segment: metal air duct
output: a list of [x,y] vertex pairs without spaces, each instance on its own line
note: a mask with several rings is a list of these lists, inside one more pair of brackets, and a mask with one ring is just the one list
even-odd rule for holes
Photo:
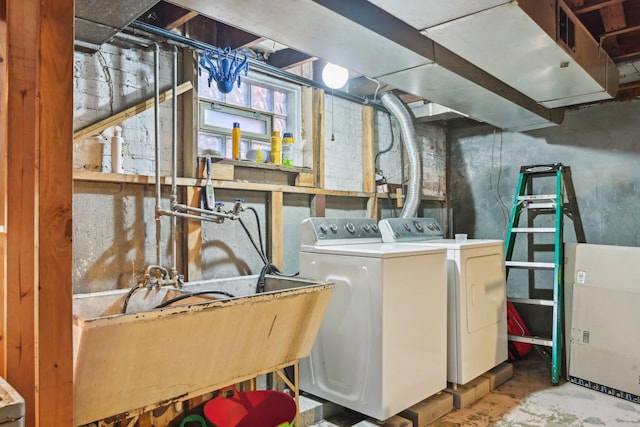
[[402,137],[402,141],[407,152],[409,164],[409,182],[406,197],[400,217],[405,218],[414,217],[420,205],[421,195],[422,161],[419,148],[419,144],[411,116],[409,112],[398,98],[390,92],[383,92],[380,97],[381,101],[385,107],[396,119],[399,123]]

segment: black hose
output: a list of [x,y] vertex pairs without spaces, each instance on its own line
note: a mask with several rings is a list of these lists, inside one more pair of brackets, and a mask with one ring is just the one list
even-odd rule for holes
[[266,254],[264,250],[262,236],[261,228],[258,214],[256,209],[252,207],[248,207],[246,208],[250,210],[253,212],[256,222],[257,226],[258,238],[262,255],[264,255],[264,258],[266,258]]
[[135,291],[142,288],[143,287],[138,284],[135,285],[135,286],[130,289],[125,298],[123,304],[122,310],[122,314],[125,314],[128,306],[129,301],[131,297]]
[[160,304],[153,309],[163,308],[175,302],[195,296],[207,294],[218,294],[227,296],[233,298],[236,296],[232,294],[224,291],[209,290],[205,291],[200,291],[188,293],[175,297]]
[[261,258],[264,264],[268,264],[270,262],[269,261],[263,251],[260,250],[256,244],[251,234],[244,223],[241,218],[238,218],[238,220],[248,237],[251,243]]

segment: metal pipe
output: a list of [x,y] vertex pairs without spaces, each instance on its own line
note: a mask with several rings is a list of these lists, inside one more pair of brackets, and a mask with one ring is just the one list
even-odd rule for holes
[[398,121],[401,129],[402,141],[407,152],[409,163],[409,183],[403,208],[400,217],[405,218],[415,216],[420,204],[421,199],[420,195],[421,191],[422,167],[421,157],[419,149],[419,145],[412,119],[410,113],[402,103],[399,98],[390,92],[385,92],[379,97],[386,108]]
[[204,216],[194,215],[187,213],[163,210],[158,211],[160,215],[168,216],[172,216],[183,218],[196,220],[210,222],[221,222],[221,218],[227,218],[231,220],[239,219],[237,216],[223,214],[224,216],[220,215],[216,215],[215,216],[216,212],[207,211],[207,215],[214,215],[212,216]]
[[[172,46],[172,57],[173,61],[172,74],[173,91],[172,104],[172,177],[170,202],[172,206],[177,203],[177,126],[177,102],[178,58],[177,46]],[[177,256],[177,218],[172,215],[170,224],[171,226],[171,260],[170,269],[171,277],[177,277],[177,264],[176,260]]]
[[160,167],[160,115],[159,111],[160,103],[159,62],[160,48],[158,44],[154,44],[154,119],[155,127],[154,131],[155,149],[155,174],[156,196],[155,212],[156,234],[156,265],[162,265],[161,252],[162,233],[160,217],[161,203]]
[[[129,24],[129,27],[135,30],[142,31],[152,35],[158,36],[198,51],[213,50],[217,51],[218,47],[180,35],[170,31],[136,20]],[[278,68],[252,58],[249,58],[250,67],[254,68],[264,73],[287,81],[328,91],[330,89],[321,83],[290,73]],[[346,92],[335,90],[333,94],[337,97],[355,102],[371,105],[379,109],[386,109],[380,102],[363,97],[356,96]],[[140,37],[139,33],[135,34]]]

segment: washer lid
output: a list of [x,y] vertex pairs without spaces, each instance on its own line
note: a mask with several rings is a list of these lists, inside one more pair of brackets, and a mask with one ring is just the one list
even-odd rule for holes
[[25,414],[24,403],[24,399],[4,378],[0,377],[0,424],[2,424],[22,418]]
[[445,253],[447,248],[432,246],[428,247],[425,245],[413,245],[390,243],[372,243],[370,244],[355,244],[333,245],[320,245],[316,246],[310,245],[301,245],[301,253],[307,253],[328,254],[348,256],[355,256],[375,258],[390,258],[428,254]]

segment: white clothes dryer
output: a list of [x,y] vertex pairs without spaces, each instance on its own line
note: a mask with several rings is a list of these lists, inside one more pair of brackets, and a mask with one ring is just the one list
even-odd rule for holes
[[414,246],[437,247],[447,249],[448,259],[448,309],[447,342],[448,348],[447,381],[454,385],[467,383],[506,360],[508,356],[506,305],[506,286],[504,256],[504,244],[503,240],[471,239],[461,242],[451,239],[443,239],[443,233],[435,218],[392,218],[379,221],[379,225],[383,241]]
[[360,218],[309,218],[302,222],[300,257],[300,277],[335,283],[335,287],[310,356],[300,361],[299,385],[302,390],[379,420],[384,420],[446,388],[446,251],[442,249],[382,243],[376,220]]

